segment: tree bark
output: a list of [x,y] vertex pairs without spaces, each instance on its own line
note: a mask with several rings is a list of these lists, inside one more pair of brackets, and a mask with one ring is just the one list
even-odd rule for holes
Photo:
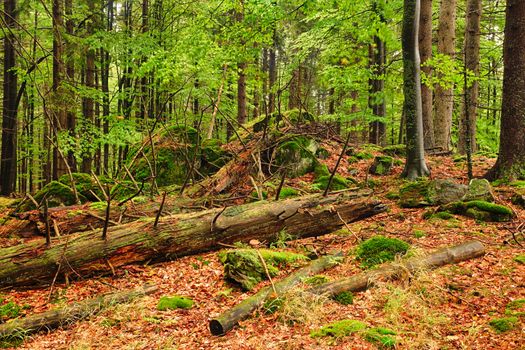
[[403,89],[405,98],[404,102],[403,111],[405,117],[406,127],[407,158],[402,176],[411,179],[427,175],[430,173],[426,165],[424,157],[423,125],[422,116],[421,88],[420,77],[420,61],[418,41],[420,10],[420,0],[404,0],[404,7],[402,39],[404,77]]
[[277,294],[281,294],[289,290],[304,280],[304,278],[321,272],[333,266],[337,263],[337,256],[325,256],[316,260],[273,285],[265,287],[255,294],[249,297],[234,307],[215,318],[209,321],[210,332],[214,335],[223,335],[233,328],[239,321],[248,317],[252,312],[263,304],[274,293],[274,289]]
[[[420,24],[419,37],[419,50],[422,64],[432,57],[432,0],[421,0]],[[430,87],[423,84],[421,87],[422,93],[422,117],[423,115],[424,145],[426,150],[435,148],[434,141],[433,103],[433,93]],[[421,69],[428,77],[432,74],[432,68],[424,65]]]
[[491,179],[504,178],[511,180],[525,177],[525,81],[523,74],[525,70],[525,2],[520,0],[507,0],[504,46],[504,69],[501,126],[499,155],[496,163],[486,176]]
[[16,106],[17,94],[17,75],[15,70],[16,64],[15,37],[14,31],[16,26],[17,18],[16,0],[6,0],[4,3],[4,22],[6,26],[4,41],[3,82],[3,97],[1,151],[0,166],[0,194],[4,195],[8,195],[15,191],[17,174],[17,110]]
[[449,264],[456,263],[478,257],[482,256],[486,253],[483,244],[478,241],[472,240],[456,246],[441,249],[423,258],[417,257],[408,259],[400,264],[388,264],[380,268],[364,272],[354,276],[330,282],[308,289],[309,292],[316,294],[323,294],[329,296],[334,296],[344,291],[355,292],[366,290],[372,286],[380,279],[396,279],[408,273],[414,273],[420,270],[433,269]]
[[251,239],[270,242],[275,240],[282,229],[286,229],[289,234],[297,238],[317,236],[332,232],[343,226],[344,222],[351,222],[367,218],[385,210],[380,202],[364,199],[363,196],[371,194],[369,191],[323,197],[316,195],[276,202],[254,203],[229,208],[206,210],[198,213],[174,215],[162,218],[156,227],[153,226],[154,218],[150,218],[108,229],[106,241],[102,239],[100,230],[61,238],[53,242],[50,248],[46,247],[44,239],[8,248],[0,249],[0,287],[19,286],[34,286],[50,283],[55,276],[67,275],[74,270],[75,274],[88,275],[98,272],[108,272],[108,264],[114,268],[127,264],[149,260],[161,261],[217,249],[223,244],[230,244],[240,241],[247,242]]
[[[443,151],[449,151],[451,147],[451,131],[453,110],[454,94],[454,89],[445,89],[438,83],[435,89],[435,111],[434,126],[435,146]],[[455,57],[455,40],[456,0],[442,0],[440,8],[438,31],[438,53],[449,56],[453,60]]]
[[[465,52],[465,68],[473,73],[475,77],[479,77],[480,55],[480,37],[482,6],[481,0],[468,0],[466,8]],[[465,87],[465,103],[462,108],[462,112],[459,125],[459,140],[458,149],[461,154],[467,153],[467,137],[470,137],[470,151],[473,153],[477,151],[476,138],[476,131],[477,109],[479,90],[479,83],[477,79],[469,86]],[[467,129],[469,132],[467,136]]]
[[147,285],[130,291],[117,292],[89,299],[63,307],[21,318],[10,321],[4,324],[0,325],[0,339],[14,337],[18,334],[28,335],[36,333],[40,331],[53,329],[75,323],[79,320],[88,318],[108,307],[118,304],[126,303],[143,296],[151,294],[157,291],[158,287],[154,285]]

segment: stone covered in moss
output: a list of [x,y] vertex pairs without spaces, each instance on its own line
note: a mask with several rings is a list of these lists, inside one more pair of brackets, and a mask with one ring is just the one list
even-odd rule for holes
[[361,266],[365,268],[369,268],[385,262],[394,260],[397,255],[405,255],[411,245],[401,240],[393,238],[389,238],[379,235],[371,238],[359,244],[356,254],[356,258],[361,262]]
[[514,328],[518,322],[518,318],[514,316],[510,316],[512,317],[499,318],[495,318],[490,321],[489,324],[492,328],[492,329],[498,333],[503,333],[508,331]]
[[330,155],[329,151],[324,148],[320,147],[317,151],[316,153],[316,157],[320,159],[327,159]]
[[327,165],[319,162],[318,161],[314,167],[314,173],[316,178],[318,178],[324,176],[329,176],[330,174],[330,172]]
[[366,329],[366,324],[360,321],[356,320],[341,320],[327,325],[317,330],[312,331],[309,335],[313,338],[322,337],[327,337],[340,338],[351,335],[351,334],[362,331]]
[[[224,266],[225,277],[238,283],[246,290],[250,290],[261,281],[267,279],[267,274],[256,249],[236,249],[219,253],[219,258]],[[305,255],[288,252],[282,252],[265,249],[258,250],[265,262],[271,277],[277,275],[279,266],[284,265],[289,265],[293,263],[308,260]]]
[[375,157],[374,162],[370,168],[369,173],[376,175],[386,175],[390,173],[393,165],[393,158],[389,156],[379,156]]
[[335,301],[343,305],[348,305],[353,304],[353,299],[354,297],[352,292],[347,291],[343,291],[343,292],[336,294],[333,298]]
[[423,218],[427,220],[436,219],[445,220],[449,220],[455,218],[453,217],[455,216],[450,213],[445,211],[441,211],[435,212],[433,210],[429,210],[423,214]]
[[193,305],[193,300],[189,298],[175,295],[176,296],[165,296],[161,297],[157,305],[157,310],[162,311],[170,310],[175,309],[190,309]]
[[373,154],[369,152],[365,151],[361,151],[356,153],[355,153],[354,157],[359,160],[366,160],[374,158]]
[[387,155],[393,157],[400,157],[405,158],[406,156],[406,145],[402,144],[398,144],[400,145],[395,145],[387,146],[382,149],[382,152]]
[[495,198],[492,192],[492,188],[489,182],[485,179],[472,179],[469,184],[468,188],[467,193],[463,196],[462,201],[469,201],[480,200],[484,201],[493,202]]
[[399,192],[400,196],[399,202],[400,206],[410,208],[444,204],[460,200],[467,193],[467,186],[453,182],[454,181],[438,179],[439,180],[421,180],[408,183],[401,187]]
[[279,145],[274,152],[275,166],[279,168],[284,167],[287,169],[287,176],[291,178],[301,176],[309,172],[313,171],[317,161],[315,154],[319,146],[315,140],[304,136],[295,136]]
[[480,221],[488,221],[499,222],[510,221],[515,215],[511,209],[505,206],[483,201],[470,201],[468,202],[456,202],[448,204],[440,208],[440,211],[445,211],[450,213],[462,215],[473,218]]
[[516,189],[512,192],[514,192],[511,197],[511,202],[516,205],[520,206],[523,208],[525,208],[525,190],[523,189]]
[[[67,206],[75,204],[76,200],[72,188],[58,181],[51,181],[35,194],[34,199],[39,203],[43,200],[44,196],[47,199],[49,207],[54,207],[62,205],[66,205]],[[83,202],[88,201],[82,194],[77,192],[80,201]],[[32,203],[27,206],[29,207],[24,207],[23,210],[35,209]]]
[[299,191],[293,188],[289,187],[283,187],[280,192],[279,194],[279,198],[282,199],[284,199],[297,196],[298,194],[299,196]]
[[206,139],[201,144],[201,166],[199,170],[202,174],[209,175],[215,173],[231,159],[231,154],[223,150],[221,141],[217,139]]

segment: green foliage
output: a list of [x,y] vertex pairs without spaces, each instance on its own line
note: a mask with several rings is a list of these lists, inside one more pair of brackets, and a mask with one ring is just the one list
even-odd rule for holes
[[355,157],[360,160],[368,160],[374,158],[373,154],[369,152],[363,151],[362,151],[355,154]]
[[4,322],[7,320],[18,317],[22,308],[21,306],[12,301],[7,301],[4,299],[0,298],[0,323]]
[[379,346],[383,348],[391,348],[395,347],[396,343],[396,338],[391,336],[397,333],[387,328],[378,327],[374,327],[376,328],[371,328],[365,331],[363,335],[364,339]]
[[299,195],[299,191],[293,188],[289,187],[283,187],[280,192],[279,194],[279,198],[282,199],[284,199],[292,197]]
[[382,149],[382,152],[387,155],[393,157],[406,157],[406,145],[402,144],[398,145],[393,145],[387,146]]
[[314,168],[314,173],[316,178],[318,178],[324,176],[329,176],[330,174],[330,172],[326,164],[325,164],[318,162],[317,162]]
[[389,173],[393,165],[393,158],[389,156],[379,156],[375,157],[374,162],[371,167],[370,169],[370,173],[372,174],[379,175],[385,175]]
[[348,305],[353,304],[353,301],[354,297],[352,292],[347,291],[343,291],[335,295],[333,298],[335,301],[343,305]]
[[514,261],[518,262],[520,264],[525,264],[525,254],[519,254],[521,255],[517,255],[514,259]]
[[490,321],[489,324],[496,333],[503,333],[513,329],[516,325],[518,322],[518,318],[513,316],[509,317],[503,318],[495,318]]
[[161,297],[157,305],[157,310],[162,311],[177,309],[190,309],[193,305],[193,300],[189,298],[175,295],[176,296],[165,296]]
[[310,334],[311,338],[326,337],[341,338],[352,334],[358,332],[363,331],[367,327],[365,323],[355,320],[342,320],[327,325],[317,330],[312,331]]
[[413,233],[414,237],[417,238],[422,238],[426,236],[426,232],[422,230],[414,230]]
[[371,238],[359,244],[356,253],[356,258],[361,262],[361,266],[365,268],[369,268],[385,262],[394,260],[397,255],[405,255],[410,246],[408,243],[394,238],[389,238],[379,235]]
[[266,300],[263,304],[263,309],[265,313],[269,314],[273,314],[279,310],[283,305],[285,301],[284,300],[283,298],[277,297],[271,297]]

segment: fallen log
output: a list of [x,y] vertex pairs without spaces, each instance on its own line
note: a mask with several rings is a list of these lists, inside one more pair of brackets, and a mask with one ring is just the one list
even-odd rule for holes
[[365,290],[374,285],[378,280],[393,279],[399,278],[407,273],[415,273],[421,270],[434,269],[449,264],[457,263],[463,261],[482,256],[485,254],[485,247],[478,241],[473,240],[451,247],[443,248],[436,251],[425,257],[417,257],[411,258],[399,264],[389,264],[374,270],[364,272],[354,276],[322,284],[311,288],[306,291],[316,294],[323,294],[329,296],[334,296],[342,292],[357,292]]
[[273,284],[273,286],[268,286],[262,289],[257,293],[249,297],[234,307],[225,312],[216,318],[210,320],[209,325],[210,332],[214,335],[223,335],[233,328],[238,322],[248,317],[253,311],[259,307],[274,293],[281,294],[292,288],[301,282],[307,277],[321,272],[324,270],[333,266],[337,263],[337,256],[323,256],[308,265],[298,270],[280,281]]
[[12,320],[0,325],[0,340],[7,341],[11,340],[15,341],[30,334],[36,333],[42,330],[48,330],[69,325],[79,320],[87,318],[110,306],[117,304],[130,302],[134,299],[157,292],[158,287],[154,285],[145,285],[145,286],[129,291],[113,293],[89,299],[66,306],[21,318]]
[[342,227],[346,223],[363,219],[384,211],[385,207],[380,202],[366,198],[371,192],[360,191],[326,196],[314,195],[274,202],[260,202],[220,209],[212,209],[194,213],[178,214],[160,218],[158,225],[154,227],[154,218],[148,218],[109,228],[106,240],[101,239],[101,230],[77,234],[53,239],[50,247],[46,247],[45,240],[37,240],[21,245],[0,249],[0,288],[19,286],[40,286],[50,284],[54,278],[64,276],[85,276],[97,273],[108,273],[119,267],[127,264],[145,261],[161,261],[218,249],[224,244],[232,244],[236,242],[248,242],[252,239],[269,242],[275,241],[278,237],[278,233],[284,229],[295,238],[318,236],[332,232]]

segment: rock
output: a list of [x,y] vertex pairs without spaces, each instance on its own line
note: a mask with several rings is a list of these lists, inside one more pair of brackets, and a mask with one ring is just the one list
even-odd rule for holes
[[440,208],[439,211],[443,211],[455,214],[463,215],[481,221],[500,222],[511,221],[515,214],[511,209],[505,206],[483,201],[476,201],[462,202],[460,201],[447,204]]
[[486,179],[472,179],[469,184],[467,192],[461,200],[466,202],[471,201],[478,200],[490,202],[494,202],[495,198],[490,184]]
[[525,209],[525,190],[521,189],[518,189],[514,190],[512,195],[511,198],[511,202],[516,205],[518,205]]
[[376,156],[374,160],[374,162],[370,168],[369,173],[375,175],[386,175],[390,173],[393,165],[393,158],[389,156]]
[[436,180],[422,180],[405,184],[399,191],[400,198],[399,203],[400,206],[409,208],[436,205],[440,205],[458,201],[467,193],[467,186],[456,183],[450,180],[440,179]]
[[318,143],[313,139],[302,136],[296,136],[282,143],[276,148],[274,157],[276,166],[279,167],[286,167],[287,171],[287,176],[291,178],[301,176],[309,172],[314,170],[314,168],[318,162],[315,155],[317,150],[319,147]]

